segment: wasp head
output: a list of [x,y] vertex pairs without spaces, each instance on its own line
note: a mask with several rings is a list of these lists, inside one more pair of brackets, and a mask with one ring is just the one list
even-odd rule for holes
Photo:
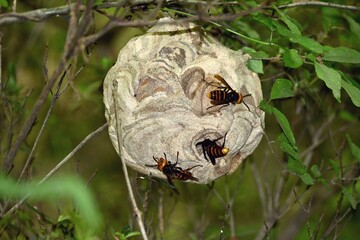
[[157,166],[158,170],[163,171],[163,168],[170,163],[168,161],[165,157],[165,159],[163,158],[158,159],[154,157],[152,158],[157,162]]

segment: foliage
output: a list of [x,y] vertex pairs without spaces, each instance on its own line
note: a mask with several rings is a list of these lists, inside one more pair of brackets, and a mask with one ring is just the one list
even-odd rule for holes
[[[95,232],[102,228],[102,218],[95,204],[93,197],[80,179],[68,176],[64,176],[60,178],[47,181],[42,184],[38,184],[34,182],[18,183],[7,177],[0,175],[0,195],[4,198],[11,200],[16,199],[24,199],[53,202],[54,200],[58,201],[62,198],[72,198],[75,208],[70,211],[70,215],[65,216],[61,215],[56,223],[52,223],[49,219],[46,220],[48,225],[52,227],[54,231],[50,231],[44,235],[36,232],[33,233],[36,238],[43,238],[47,236],[66,238],[70,235],[79,239],[91,239]],[[10,212],[3,216],[1,223],[10,226],[16,224],[11,216]],[[31,209],[41,218],[45,216],[41,213],[37,212],[36,209]],[[15,213],[15,217],[17,215],[23,214],[22,218],[29,213]],[[27,229],[27,231],[32,231],[31,229]],[[61,231],[56,230],[61,229]]]
[[[233,175],[222,178],[208,186],[175,183],[180,191],[180,196],[175,195],[162,181],[143,177],[131,172],[132,184],[149,238],[223,239],[227,238],[256,239],[317,239],[329,238],[350,239],[356,236],[360,218],[359,212],[360,140],[359,130],[360,82],[358,71],[360,60],[359,44],[360,38],[359,7],[352,1],[307,2],[286,0],[270,1],[145,1],[138,3],[132,1],[84,1],[90,8],[83,6],[66,11],[54,2],[32,1],[32,3],[0,0],[1,47],[0,116],[0,155],[3,162],[2,172],[9,176],[0,178],[0,238],[82,239],[86,238],[125,239],[140,235],[135,224],[119,162],[106,133],[93,138],[80,150],[74,147],[90,132],[104,122],[101,83],[107,71],[116,59],[118,51],[131,38],[143,32],[159,18],[169,15],[182,21],[195,21],[226,46],[250,55],[248,68],[259,74],[262,83],[264,98],[259,107],[267,114],[263,141],[258,148]],[[55,165],[60,167],[63,173],[75,172],[88,181],[86,187],[79,179],[66,176],[38,184],[33,180],[48,174],[55,175]],[[28,196],[32,197],[12,214],[7,213],[15,203]],[[117,232],[118,226],[126,226]]]

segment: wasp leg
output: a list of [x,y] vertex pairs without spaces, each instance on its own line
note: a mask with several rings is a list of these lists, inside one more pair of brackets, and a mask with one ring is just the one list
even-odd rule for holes
[[155,164],[157,165],[153,165],[145,164],[145,166],[150,167],[157,167],[159,165]]
[[158,163],[158,159],[153,156],[153,159],[156,160],[154,161]]
[[249,107],[243,99],[246,97],[252,96],[250,95],[252,94],[247,94],[243,96],[242,97],[242,101],[249,111],[250,111],[250,108]]
[[228,132],[226,132],[224,136],[224,141],[222,147],[224,147],[226,139],[226,136]]
[[215,157],[214,157],[210,155],[209,156],[209,157],[211,161],[211,162],[214,166],[216,164]]
[[206,149],[208,148],[204,147],[204,145],[205,139],[204,141],[197,143],[196,146],[201,145],[203,152],[203,154],[206,160],[209,161],[207,158],[206,153]]
[[249,112],[250,110],[250,109],[248,105],[243,101],[244,104],[247,108]]
[[177,150],[177,159],[175,165],[174,163],[174,168],[178,163],[179,152]]
[[193,166],[184,170],[184,171],[188,171],[196,167],[201,167],[204,165],[197,165]]
[[229,105],[229,103],[225,103],[217,104],[216,101],[211,101],[211,102],[213,105],[205,109],[207,110],[211,108],[220,106],[220,108],[218,110],[219,113],[221,109]]
[[177,194],[179,195],[180,194],[176,188],[170,176],[166,176],[167,178],[168,184],[169,182],[169,187]]

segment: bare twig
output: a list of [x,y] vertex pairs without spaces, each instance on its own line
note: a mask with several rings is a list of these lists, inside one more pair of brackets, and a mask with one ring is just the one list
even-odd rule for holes
[[[4,169],[7,174],[11,171],[13,164],[13,160],[17,153],[20,146],[26,138],[30,131],[40,110],[46,101],[48,95],[58,78],[65,69],[68,62],[73,58],[74,58],[79,50],[78,45],[77,39],[79,39],[86,29],[87,24],[83,23],[89,19],[85,16],[90,15],[90,7],[88,7],[83,14],[83,18],[79,25],[70,23],[69,27],[65,46],[65,50],[63,54],[62,58],[57,68],[50,79],[46,83],[41,92],[36,102],[24,124],[19,133],[15,142],[11,147],[9,152],[6,157],[4,161]],[[76,14],[72,14],[73,18]]]
[[[15,23],[26,21],[30,21],[39,22],[44,21],[51,17],[65,16],[70,14],[70,9],[77,5],[81,6],[79,10],[84,11],[86,7],[85,5],[80,5],[78,3],[73,3],[73,4],[51,8],[44,8],[26,12],[22,13],[15,13],[15,11],[12,13],[5,13],[0,15],[0,25],[10,24]],[[126,1],[124,0],[123,1],[113,2],[100,4],[92,7],[93,10],[102,9],[106,9],[116,7],[122,7]]]
[[297,7],[312,6],[325,7],[336,8],[340,9],[349,10],[360,11],[360,7],[353,6],[347,5],[338,4],[326,2],[316,1],[305,1],[303,2],[299,2],[283,5],[278,6],[279,9],[293,8]]
[[[50,172],[39,181],[38,185],[42,184],[46,181],[52,176],[66,163],[73,157],[75,153],[79,151],[85,144],[86,143],[96,135],[102,131],[106,126],[107,128],[107,122],[100,127],[94,131],[92,132],[81,141],[71,152],[54,167]],[[23,204],[30,196],[24,196],[21,200],[16,203],[9,211],[4,214],[4,216],[7,215],[11,214]]]
[[114,81],[113,84],[112,92],[114,101],[114,106],[116,125],[117,140],[118,148],[118,154],[119,154],[125,179],[126,185],[128,189],[129,197],[132,204],[134,215],[135,218],[139,226],[143,239],[146,240],[148,239],[144,224],[142,218],[142,214],[137,205],[132,188],[129,177],[125,160],[122,156],[121,151],[121,146],[120,141],[122,140],[121,133],[121,128],[122,128],[119,114],[118,109],[116,106],[119,106],[117,99],[118,85],[117,81]]
[[255,164],[255,162],[251,162],[250,165],[250,167],[252,171],[253,177],[255,181],[256,186],[259,196],[261,204],[263,209],[266,209],[266,205],[267,201],[263,185],[261,180],[262,180],[257,168]]
[[1,31],[0,33],[0,94],[1,94],[3,86],[2,85],[2,35],[3,35]]
[[[74,4],[52,8],[47,8],[39,9],[22,13],[6,13],[0,15],[0,25],[2,25],[26,21],[30,21],[39,22],[44,21],[51,17],[56,16],[61,16],[68,15],[72,6],[77,3]],[[317,1],[310,2],[309,0],[305,2],[300,2],[289,4],[277,6],[280,9],[293,8],[298,7],[311,6],[328,7],[341,9],[346,10],[360,11],[360,8],[355,6],[337,4]],[[229,21],[239,17],[239,14],[228,14],[220,16],[207,16],[203,14],[199,14],[197,18],[192,20],[188,19],[190,21],[198,20],[213,21]],[[92,10],[99,11],[102,9],[106,9],[116,7],[123,7],[127,1],[124,0],[116,2],[111,2],[99,4],[95,6],[92,6]],[[133,0],[127,2],[130,6],[138,4],[149,4],[153,2],[153,0]],[[273,10],[273,7],[263,4],[255,8],[255,10],[268,9]],[[82,10],[86,7],[84,5],[80,5],[80,10]],[[161,0],[157,5],[157,10],[161,5]],[[238,5],[239,3],[235,4],[235,2],[231,5]]]
[[224,239],[224,232],[226,219],[228,218],[230,209],[231,208],[230,204],[227,204],[225,213],[224,218],[222,222],[221,228],[219,233],[218,240],[220,240]]
[[310,221],[310,212],[311,204],[313,199],[313,195],[310,199],[308,204],[308,208],[305,208],[298,197],[295,190],[293,192],[295,196],[296,201],[306,215],[307,220],[306,223],[307,229],[308,239],[312,239],[311,231],[310,226],[309,219]]
[[58,100],[59,94],[60,89],[64,78],[66,74],[66,71],[65,71],[58,84],[57,89],[53,97],[49,108],[47,113],[40,130],[37,136],[29,155],[26,161],[22,171],[19,177],[19,181],[20,180],[23,178],[29,167],[34,153],[41,137],[46,125],[49,118],[51,114],[57,100]]
[[159,227],[160,235],[160,239],[163,239],[165,229],[164,226],[164,196],[163,191],[160,187],[158,191],[159,192],[159,196],[158,211]]

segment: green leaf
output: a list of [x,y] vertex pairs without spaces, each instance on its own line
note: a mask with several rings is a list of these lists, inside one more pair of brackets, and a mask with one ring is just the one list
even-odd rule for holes
[[12,62],[11,62],[7,65],[7,69],[8,79],[6,83],[6,89],[10,95],[16,95],[19,93],[20,89],[20,88],[17,82],[16,68],[16,64]]
[[335,173],[339,178],[340,175],[340,170],[339,166],[337,162],[333,160],[329,160],[329,162],[333,169]]
[[343,17],[347,20],[349,24],[350,30],[354,35],[357,39],[358,40],[360,40],[360,24],[348,15],[346,14],[344,14]]
[[350,190],[344,187],[342,187],[342,192],[347,200],[349,201],[353,209],[356,209],[357,203],[356,199],[355,199]]
[[355,114],[352,112],[344,110],[340,110],[339,114],[339,118],[346,121],[353,122],[353,123],[357,122],[357,118]]
[[274,8],[279,15],[281,20],[284,22],[291,31],[293,33],[297,35],[301,35],[301,32],[297,26],[293,22],[290,18],[281,11],[274,5],[273,6]]
[[352,101],[355,106],[360,107],[360,90],[356,87],[350,84],[343,80],[341,81],[341,85],[345,90],[348,94]]
[[347,141],[350,147],[351,152],[354,157],[355,157],[358,162],[360,162],[360,149],[357,145],[353,143],[349,135],[346,135]]
[[6,0],[0,0],[0,5],[1,7],[8,8],[8,1]]
[[293,68],[297,68],[299,67],[303,64],[303,60],[299,55],[297,51],[298,50],[292,49],[285,51],[284,55],[283,53],[283,57],[284,65],[287,67]]
[[297,159],[295,159],[290,156],[289,155],[288,164],[288,170],[291,172],[296,174],[300,176],[305,174],[306,173],[306,169],[302,162]]
[[231,22],[231,27],[235,30],[239,32],[241,32],[252,38],[259,39],[261,38],[259,34],[255,30],[252,26],[245,22],[243,21],[238,20]]
[[264,111],[269,114],[272,114],[272,107],[264,98],[260,103],[259,105],[260,109]]
[[283,36],[287,38],[292,42],[297,43],[307,49],[318,54],[322,54],[324,50],[322,45],[316,41],[310,38],[302,36],[302,35],[295,34],[289,30],[285,27],[281,25],[281,24],[274,20],[272,20],[273,25],[275,26],[278,33]]
[[284,133],[282,133],[278,136],[277,141],[279,142],[281,150],[286,153],[290,156],[299,161],[300,161],[296,146],[291,145]]
[[321,177],[321,173],[318,167],[316,166],[318,165],[313,165],[310,170],[311,170],[311,171],[316,178],[320,178]]
[[252,58],[268,58],[270,57],[269,54],[263,51],[257,51],[254,49],[249,47],[246,47],[242,48],[243,53],[249,54]]
[[291,127],[288,120],[287,120],[286,116],[277,109],[274,107],[272,107],[272,111],[275,116],[276,117],[278,122],[283,131],[290,143],[290,144],[296,148],[295,139],[295,138],[292,131]]
[[263,65],[261,60],[256,60],[250,59],[247,64],[248,68],[254,72],[256,73],[260,73],[263,74]]
[[305,172],[304,174],[300,175],[300,177],[304,184],[305,183],[307,185],[312,185],[314,184],[314,180],[313,179],[309,173]]
[[310,60],[312,62],[316,62],[317,61],[317,57],[310,53],[311,54],[307,54],[306,57],[306,59]]
[[326,66],[326,65],[315,62],[315,70],[318,77],[325,82],[326,86],[331,89],[336,100],[337,98],[338,102],[340,102],[340,98],[341,80],[341,76],[337,71],[332,68]]
[[345,63],[352,63],[356,64],[360,63],[360,53],[357,51],[353,49],[345,47],[339,47],[335,48],[327,46],[325,46],[323,55],[322,59],[328,61],[338,62]]
[[99,228],[102,224],[102,218],[95,203],[94,198],[86,187],[79,178],[76,178],[68,176],[62,176],[61,179],[51,179],[41,184],[33,182],[23,183],[18,183],[11,179],[0,174],[0,196],[4,196],[10,199],[17,199],[25,197],[29,197],[36,200],[58,201],[59,196],[68,197],[72,198],[79,209],[79,213],[81,217],[82,225],[82,230],[89,233]]
[[129,238],[133,236],[137,236],[142,234],[141,233],[137,231],[133,231],[135,232],[131,232],[126,235],[125,238]]
[[274,114],[287,139],[288,139],[289,143],[292,147],[297,150],[297,148],[295,142],[295,138],[292,131],[289,123],[287,119],[284,114],[283,114],[276,108],[272,106],[267,102],[264,100],[262,100],[259,105],[259,107],[267,113],[270,114]]
[[127,226],[125,226],[121,229],[121,233],[125,235],[125,236],[131,232],[131,228],[128,224]]
[[267,16],[266,16],[262,14],[256,14],[253,18],[253,19],[258,21],[266,26],[272,31],[276,30],[275,29],[275,28],[272,22],[272,19]]
[[291,81],[287,79],[283,79],[281,78],[276,80],[272,87],[270,95],[270,100],[279,99],[284,98],[293,97],[294,95],[293,85]]

